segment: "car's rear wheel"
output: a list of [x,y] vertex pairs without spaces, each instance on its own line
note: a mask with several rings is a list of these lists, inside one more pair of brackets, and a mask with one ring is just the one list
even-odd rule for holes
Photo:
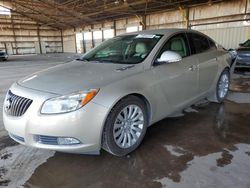
[[216,90],[216,94],[217,102],[221,103],[226,97],[228,93],[229,89],[230,81],[230,74],[228,69],[225,69],[221,74],[219,80],[218,79]]
[[224,101],[224,100],[227,96],[229,90],[230,82],[230,73],[228,68],[227,68],[223,70],[217,82],[216,87],[214,91],[207,99],[212,102],[220,103]]
[[148,124],[148,119],[147,114],[146,105],[143,100],[135,96],[130,96],[123,99],[117,103],[111,111],[106,121],[103,133],[103,141],[102,146],[105,150],[114,155],[119,156],[123,156],[131,152],[137,148],[140,144],[144,137]]

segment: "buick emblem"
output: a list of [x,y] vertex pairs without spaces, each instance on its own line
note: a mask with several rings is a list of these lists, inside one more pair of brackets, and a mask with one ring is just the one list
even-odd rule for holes
[[5,103],[5,110],[8,111],[9,111],[11,107],[11,103],[12,103],[10,98],[8,98]]

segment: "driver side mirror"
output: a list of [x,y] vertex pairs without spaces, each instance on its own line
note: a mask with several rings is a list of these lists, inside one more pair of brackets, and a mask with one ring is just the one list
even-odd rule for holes
[[162,53],[161,57],[157,59],[157,62],[160,63],[171,63],[178,62],[182,60],[182,58],[178,53],[171,51],[166,51]]
[[242,47],[243,45],[243,43],[240,43],[239,46]]

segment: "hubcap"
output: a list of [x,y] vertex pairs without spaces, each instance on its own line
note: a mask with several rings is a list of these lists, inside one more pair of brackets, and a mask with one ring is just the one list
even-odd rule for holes
[[229,87],[229,78],[227,74],[223,74],[221,77],[221,78],[219,82],[219,86],[218,90],[219,88],[218,93],[220,98],[223,99],[227,94]]
[[136,105],[129,105],[127,106],[121,110],[116,119],[115,122],[113,130],[113,136],[116,143],[119,147],[124,148],[128,148],[134,145],[140,137],[141,136],[144,124],[144,118],[143,113],[140,107]]

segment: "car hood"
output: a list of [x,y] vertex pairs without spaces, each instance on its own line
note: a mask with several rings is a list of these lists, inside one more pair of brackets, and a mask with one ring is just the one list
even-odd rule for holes
[[18,84],[24,87],[51,93],[59,94],[61,95],[83,90],[90,89],[100,88],[111,83],[132,75],[137,73],[143,70],[143,64],[129,65],[125,65],[109,63],[86,62],[80,61],[72,61],[74,62],[67,63],[50,68],[33,74],[18,81]]

